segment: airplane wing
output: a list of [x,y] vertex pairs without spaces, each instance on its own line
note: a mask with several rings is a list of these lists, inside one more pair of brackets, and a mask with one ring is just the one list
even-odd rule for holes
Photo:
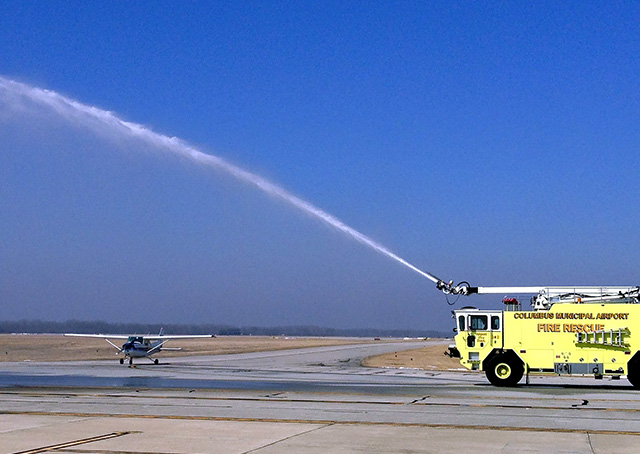
[[153,340],[163,340],[186,339],[209,338],[215,338],[217,335],[164,335],[146,336],[141,336],[146,339]]
[[64,333],[64,336],[85,337],[90,338],[113,339],[127,339],[130,337],[141,337],[145,339],[152,340],[164,340],[183,339],[206,338],[215,338],[217,335],[175,335],[171,336],[163,335],[156,335],[152,336],[139,334],[123,335],[118,334],[114,335],[94,334],[84,334],[68,333]]
[[68,333],[64,333],[64,336],[83,337],[91,338],[112,339],[127,339],[131,336],[127,335],[114,335],[92,334],[86,334]]
[[116,335],[114,336],[98,334],[84,334],[68,333],[64,333],[64,336],[80,337],[95,338],[99,338],[103,339],[108,343],[119,351],[119,354],[122,350],[122,348],[111,341],[110,339],[128,339],[128,336],[122,335]]

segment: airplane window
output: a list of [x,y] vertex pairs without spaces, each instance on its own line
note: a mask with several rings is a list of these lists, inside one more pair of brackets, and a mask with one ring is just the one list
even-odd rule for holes
[[470,329],[473,330],[487,330],[487,324],[488,320],[486,315],[474,315],[470,316]]

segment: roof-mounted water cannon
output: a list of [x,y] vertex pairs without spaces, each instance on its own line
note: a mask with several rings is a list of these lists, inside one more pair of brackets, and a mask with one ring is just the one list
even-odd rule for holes
[[553,304],[562,303],[640,303],[640,286],[566,286],[559,287],[543,286],[513,287],[473,287],[468,282],[463,281],[454,286],[452,281],[446,282],[438,279],[435,286],[446,295],[496,294],[508,295],[517,294],[531,294],[531,305],[534,310],[548,310]]
[[[531,303],[533,310],[549,310],[553,304],[562,303],[640,303],[640,286],[534,286],[520,287],[516,286],[510,287],[473,287],[466,281],[462,281],[455,285],[453,280],[445,281],[430,273],[419,270],[413,267],[418,272],[435,283],[437,289],[441,291],[446,295],[497,294],[507,295],[518,294],[531,294]],[[447,300],[451,306],[455,304],[455,300],[452,304]]]

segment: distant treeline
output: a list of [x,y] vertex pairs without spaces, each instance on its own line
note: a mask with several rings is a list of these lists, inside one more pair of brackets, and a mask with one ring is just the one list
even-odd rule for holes
[[428,330],[402,329],[387,329],[365,328],[341,329],[313,326],[243,327],[224,325],[202,324],[197,325],[185,324],[112,323],[101,321],[89,321],[71,320],[60,322],[33,320],[21,320],[19,321],[0,321],[0,333],[75,333],[92,334],[158,334],[163,327],[165,334],[200,334],[233,335],[279,336],[358,337],[450,337],[450,333]]

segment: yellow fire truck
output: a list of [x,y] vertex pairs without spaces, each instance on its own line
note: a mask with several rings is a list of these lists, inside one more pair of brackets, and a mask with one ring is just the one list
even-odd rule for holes
[[467,307],[452,312],[456,322],[455,345],[449,348],[449,356],[460,358],[461,364],[468,369],[484,371],[489,381],[496,386],[515,386],[526,373],[535,372],[563,375],[592,375],[598,379],[608,376],[617,379],[624,375],[635,388],[640,388],[640,294],[639,286],[567,287],[471,287],[467,281],[453,286],[453,281],[446,282],[429,273],[423,275],[436,283],[436,287],[447,295],[492,294],[530,294],[531,310],[523,310],[516,298],[504,298],[505,310],[483,310]]
[[529,372],[551,373],[561,375],[592,375],[598,379],[607,376],[618,379],[625,374],[633,387],[640,388],[640,303],[639,287],[471,287],[465,282],[455,286],[439,281],[438,288],[449,294],[531,294],[531,310],[523,310],[516,298],[504,298],[505,310],[483,310],[467,307],[452,312],[456,322],[455,346],[451,346],[449,355],[460,358],[461,364],[468,369],[484,371],[489,381],[496,386],[514,386]]

